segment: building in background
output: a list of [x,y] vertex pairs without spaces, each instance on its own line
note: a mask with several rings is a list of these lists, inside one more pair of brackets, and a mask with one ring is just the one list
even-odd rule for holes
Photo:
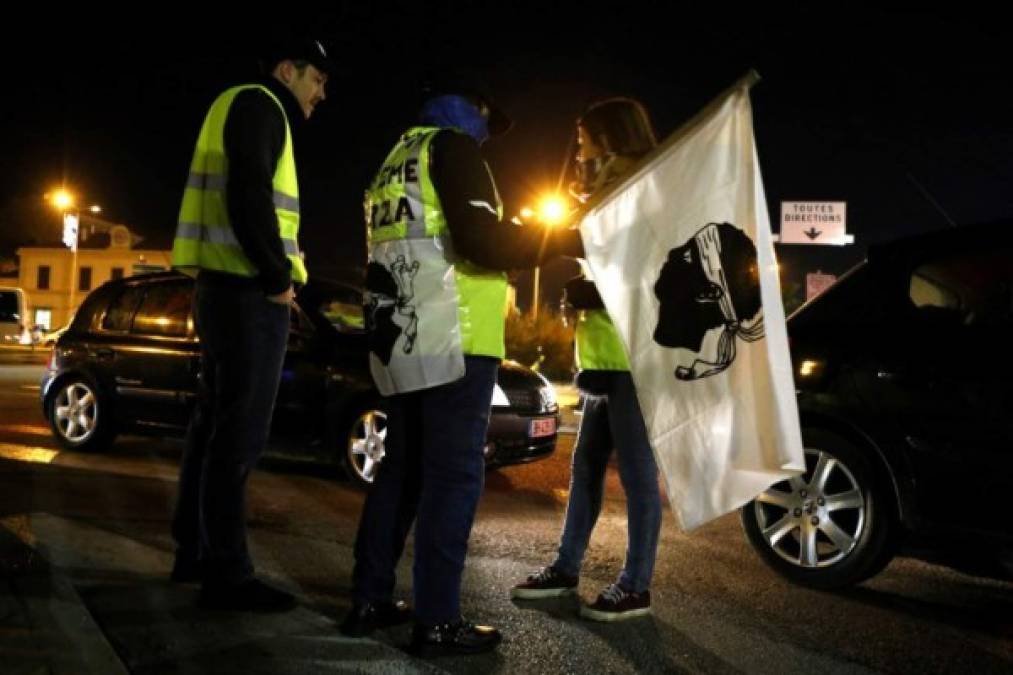
[[66,324],[91,290],[109,280],[149,272],[170,269],[170,251],[132,248],[135,239],[127,227],[118,224],[107,232],[82,240],[77,252],[65,247],[22,247],[18,249],[19,271],[18,285],[28,297],[30,323],[48,330]]

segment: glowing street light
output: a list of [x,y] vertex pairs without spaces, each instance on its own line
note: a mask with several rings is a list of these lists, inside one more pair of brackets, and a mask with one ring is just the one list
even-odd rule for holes
[[[541,222],[548,227],[554,227],[565,221],[570,211],[568,201],[557,193],[552,193],[544,196],[539,200],[537,214]],[[531,310],[533,319],[537,319],[538,313],[538,301],[540,281],[540,267],[535,267],[533,274],[532,303]],[[519,212],[523,218],[529,219],[537,213],[530,208],[526,207]]]
[[557,225],[565,219],[568,210],[566,201],[558,195],[548,195],[541,200],[539,207],[539,214],[543,222],[551,226]]
[[[63,186],[46,195],[46,199],[62,214],[64,227],[63,236],[63,243],[73,251],[70,279],[69,311],[73,312],[75,303],[75,287],[77,283],[77,253],[81,239],[80,210],[76,205],[76,196]],[[94,204],[87,209],[94,215],[102,212],[101,206]]]
[[52,204],[58,209],[62,211],[65,211],[74,206],[75,200],[74,195],[65,189],[61,188],[51,194],[50,199]]

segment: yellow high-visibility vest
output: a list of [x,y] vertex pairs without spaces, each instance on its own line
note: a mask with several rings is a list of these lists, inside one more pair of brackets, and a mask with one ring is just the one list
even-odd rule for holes
[[298,184],[290,129],[283,105],[266,86],[251,84],[229,88],[214,101],[203,123],[193,157],[179,215],[172,253],[172,266],[190,274],[201,268],[248,277],[255,277],[259,272],[245,255],[229,221],[225,195],[228,175],[228,160],[225,153],[224,130],[229,111],[236,95],[245,90],[258,89],[266,93],[279,107],[285,120],[285,143],[272,180],[274,206],[282,242],[291,266],[291,279],[301,284],[307,282],[307,273],[297,242],[300,218]]
[[580,311],[575,333],[575,358],[578,369],[585,370],[630,371],[630,364],[617,330],[604,309]]
[[[375,248],[384,242],[418,239],[443,239],[447,245],[443,249],[449,251],[449,231],[442,206],[429,172],[430,147],[435,136],[444,129],[436,127],[413,127],[404,134],[385,160],[383,166],[366,193],[367,241],[371,259]],[[487,270],[463,260],[446,260],[447,270],[453,268],[458,296],[458,319],[461,337],[461,350],[464,354],[489,356],[501,358],[505,355],[504,334],[508,279],[504,272]],[[497,213],[502,219],[502,205],[497,194]],[[424,306],[417,309],[424,314]]]

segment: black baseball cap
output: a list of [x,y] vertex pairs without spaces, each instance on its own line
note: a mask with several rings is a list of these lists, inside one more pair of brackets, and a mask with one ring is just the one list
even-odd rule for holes
[[487,106],[490,112],[488,126],[490,135],[497,136],[504,134],[513,126],[513,122],[496,102],[487,83],[483,77],[474,71],[465,69],[448,69],[426,75],[423,79],[422,89],[423,101],[437,96],[454,94],[465,96],[476,99]]
[[283,60],[304,61],[311,64],[323,73],[332,74],[336,69],[336,65],[330,58],[326,49],[320,40],[304,37],[297,37],[272,41],[265,51],[265,64],[270,70]]

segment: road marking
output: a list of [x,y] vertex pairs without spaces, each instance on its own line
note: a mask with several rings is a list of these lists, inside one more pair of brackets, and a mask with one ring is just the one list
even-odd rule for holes
[[8,424],[10,425],[0,425],[0,431],[23,434],[45,436],[49,436],[50,432],[49,428],[44,426],[34,425]]
[[61,453],[43,448],[4,443],[0,443],[0,458],[26,462],[48,464]]

